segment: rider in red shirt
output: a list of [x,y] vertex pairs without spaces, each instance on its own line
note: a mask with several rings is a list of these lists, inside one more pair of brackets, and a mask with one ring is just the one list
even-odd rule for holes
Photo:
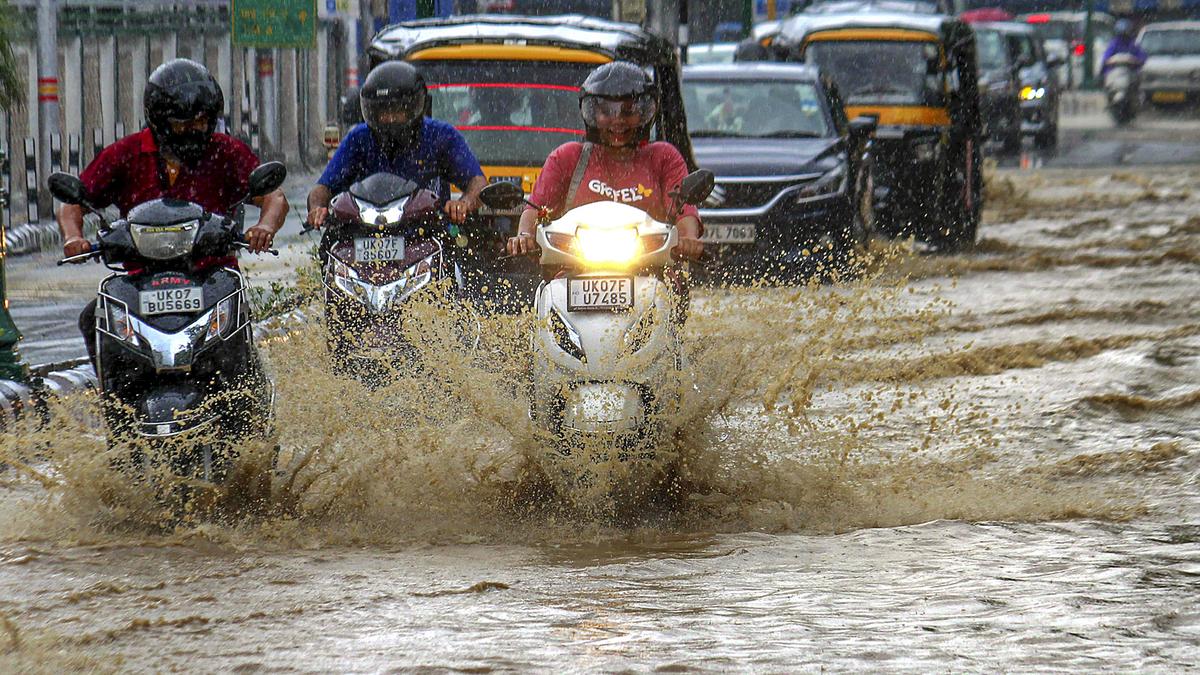
[[[160,65],[147,80],[143,102],[148,128],[122,139],[100,153],[80,175],[89,204],[99,209],[115,203],[123,218],[134,206],[163,196],[195,202],[210,212],[231,216],[230,210],[247,194],[249,173],[260,163],[254,153],[242,142],[214,131],[224,107],[224,98],[218,83],[204,66],[186,59],[176,59]],[[281,189],[251,201],[261,209],[258,223],[244,232],[246,242],[253,252],[268,250],[289,209]],[[65,258],[88,253],[90,245],[83,236],[83,208],[75,205],[63,205],[58,215]],[[92,300],[80,316],[80,328],[94,363],[94,315],[96,302]],[[201,261],[201,266],[236,265],[236,257]]]
[[[687,173],[686,163],[677,149],[667,142],[646,142],[657,111],[656,89],[649,75],[634,63],[614,62],[599,67],[588,76],[581,89],[580,107],[587,134],[587,144],[572,142],[558,147],[549,156],[530,197],[531,202],[549,210],[555,218],[572,208],[598,201],[616,201],[629,204],[645,211],[658,221],[671,222],[672,191],[676,190]],[[688,205],[673,219],[679,233],[678,255],[695,259],[703,252],[702,227],[695,207]],[[538,250],[535,238],[538,210],[528,206],[520,218],[518,234],[508,240],[507,249],[513,256]],[[573,175],[587,147],[589,155],[582,179],[570,196]]]

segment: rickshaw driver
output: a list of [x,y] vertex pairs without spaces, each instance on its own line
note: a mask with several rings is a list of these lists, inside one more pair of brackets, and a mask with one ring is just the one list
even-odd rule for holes
[[[687,171],[686,163],[678,150],[667,142],[646,142],[658,108],[655,87],[648,74],[635,64],[627,62],[612,62],[599,67],[590,74],[581,87],[580,108],[586,131],[587,143],[569,142],[558,147],[549,155],[529,200],[558,216],[575,207],[599,201],[620,201],[644,210],[657,220],[668,223],[672,218],[670,192],[678,188]],[[677,252],[680,257],[697,258],[703,253],[701,224],[695,206],[685,205],[674,221],[679,233]],[[530,206],[521,214],[517,236],[509,238],[506,249],[510,255],[529,254],[539,249],[535,237],[539,210]],[[584,170],[577,185],[573,177],[581,164]]]

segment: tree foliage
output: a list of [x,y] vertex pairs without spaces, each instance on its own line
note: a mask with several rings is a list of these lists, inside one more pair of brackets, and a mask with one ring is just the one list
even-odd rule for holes
[[11,111],[21,109],[24,103],[24,83],[19,74],[18,64],[12,50],[12,41],[14,37],[14,31],[17,24],[15,9],[5,0],[0,0],[0,110]]

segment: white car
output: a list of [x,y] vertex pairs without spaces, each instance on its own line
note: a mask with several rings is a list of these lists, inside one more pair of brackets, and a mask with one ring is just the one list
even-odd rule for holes
[[1200,100],[1200,21],[1177,21],[1147,24],[1138,36],[1138,43],[1147,54],[1147,60],[1141,72],[1141,90],[1146,100],[1155,105],[1183,104]]

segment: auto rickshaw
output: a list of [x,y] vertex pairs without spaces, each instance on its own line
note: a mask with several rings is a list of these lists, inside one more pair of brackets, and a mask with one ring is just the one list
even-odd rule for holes
[[952,249],[974,243],[982,204],[981,144],[982,136],[974,35],[970,27],[956,18],[939,14],[915,14],[884,11],[865,4],[857,10],[798,15],[786,21],[771,47],[774,58],[814,63],[837,82],[849,118],[871,116],[879,123],[871,147],[875,167],[871,177],[876,230],[891,236],[914,235],[940,249]]
[[[511,181],[530,193],[548,154],[562,143],[584,139],[578,94],[582,82],[595,67],[616,60],[632,61],[646,68],[656,80],[660,93],[658,119],[653,131],[654,138],[675,144],[692,171],[696,169],[688,135],[680,85],[680,68],[676,49],[667,41],[634,25],[580,16],[530,17],[504,15],[477,15],[403,22],[382,29],[367,50],[371,67],[390,59],[406,59],[422,71],[430,91],[430,116],[453,124],[462,133],[479,160],[489,182]],[[505,238],[515,233],[520,210],[498,211],[484,207],[479,214],[484,225],[471,232],[471,246],[493,275],[508,273],[535,275],[536,265],[498,260],[496,254]]]

